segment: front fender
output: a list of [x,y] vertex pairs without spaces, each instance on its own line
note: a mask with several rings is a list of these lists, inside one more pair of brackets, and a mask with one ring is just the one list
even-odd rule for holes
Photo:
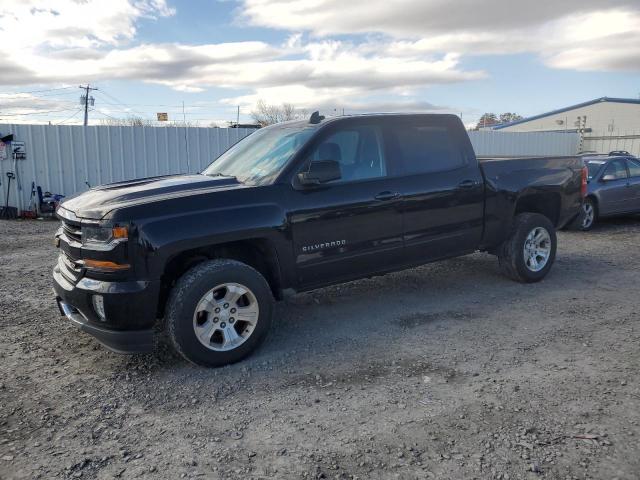
[[235,241],[260,238],[268,240],[275,248],[279,257],[287,256],[287,238],[286,217],[281,207],[273,204],[218,208],[151,219],[138,226],[138,246],[143,252],[145,266],[140,266],[146,270],[149,278],[159,279],[168,261],[173,257],[183,252]]

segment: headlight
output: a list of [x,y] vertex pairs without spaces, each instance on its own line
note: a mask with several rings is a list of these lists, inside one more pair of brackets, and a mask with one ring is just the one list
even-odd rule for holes
[[83,246],[103,246],[118,242],[126,241],[128,238],[128,228],[123,226],[108,226],[110,227],[91,225],[82,225],[82,242]]

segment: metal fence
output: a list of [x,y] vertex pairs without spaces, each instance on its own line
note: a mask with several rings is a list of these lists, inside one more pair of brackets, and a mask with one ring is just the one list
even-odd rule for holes
[[553,132],[505,132],[489,130],[468,132],[477,156],[491,156],[495,157],[508,156],[527,156],[576,155],[580,138],[577,133]]
[[[11,170],[18,178],[12,182],[9,203],[21,210],[27,208],[31,192],[31,182],[41,186],[44,191],[69,195],[86,190],[89,186],[149,176],[179,173],[194,173],[200,171],[230,146],[255,130],[250,129],[218,128],[95,126],[0,125],[0,136],[14,134],[14,140],[26,142],[26,160],[0,159],[0,181],[2,185],[2,204],[5,198],[7,181],[6,172]],[[527,133],[479,131],[470,133],[472,143],[478,156],[563,155],[576,154],[578,134],[548,133]]]
[[0,125],[0,137],[13,133],[15,141],[23,141],[26,145],[26,160],[0,159],[0,181],[3,185],[2,204],[5,200],[7,179],[6,172],[11,170],[18,177],[12,183],[9,203],[21,210],[27,208],[31,192],[31,182],[41,186],[44,191],[69,195],[87,190],[90,186],[142,177],[180,173],[195,173],[203,169],[225,150],[255,130],[249,129],[219,128],[152,127],[96,126]]
[[585,136],[584,139],[583,150],[606,154],[612,151],[626,151],[636,156],[640,156],[640,133],[618,133],[602,136],[590,134]]

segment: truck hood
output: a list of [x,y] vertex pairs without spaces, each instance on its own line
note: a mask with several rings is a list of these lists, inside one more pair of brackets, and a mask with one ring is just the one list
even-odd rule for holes
[[85,192],[68,198],[61,204],[61,208],[71,212],[78,218],[97,220],[101,219],[111,211],[120,208],[179,197],[209,193],[214,191],[240,188],[244,186],[233,177],[220,176],[216,177],[196,174],[197,175],[176,175],[146,178],[108,184],[92,188]]

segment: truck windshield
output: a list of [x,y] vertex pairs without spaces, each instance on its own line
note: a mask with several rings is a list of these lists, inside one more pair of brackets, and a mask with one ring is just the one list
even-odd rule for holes
[[298,125],[281,125],[269,127],[256,131],[233,146],[220,156],[206,169],[201,173],[212,176],[220,175],[236,177],[240,182],[257,185],[263,185],[272,183],[284,168],[293,155],[300,149],[316,130],[316,126],[296,124]]

